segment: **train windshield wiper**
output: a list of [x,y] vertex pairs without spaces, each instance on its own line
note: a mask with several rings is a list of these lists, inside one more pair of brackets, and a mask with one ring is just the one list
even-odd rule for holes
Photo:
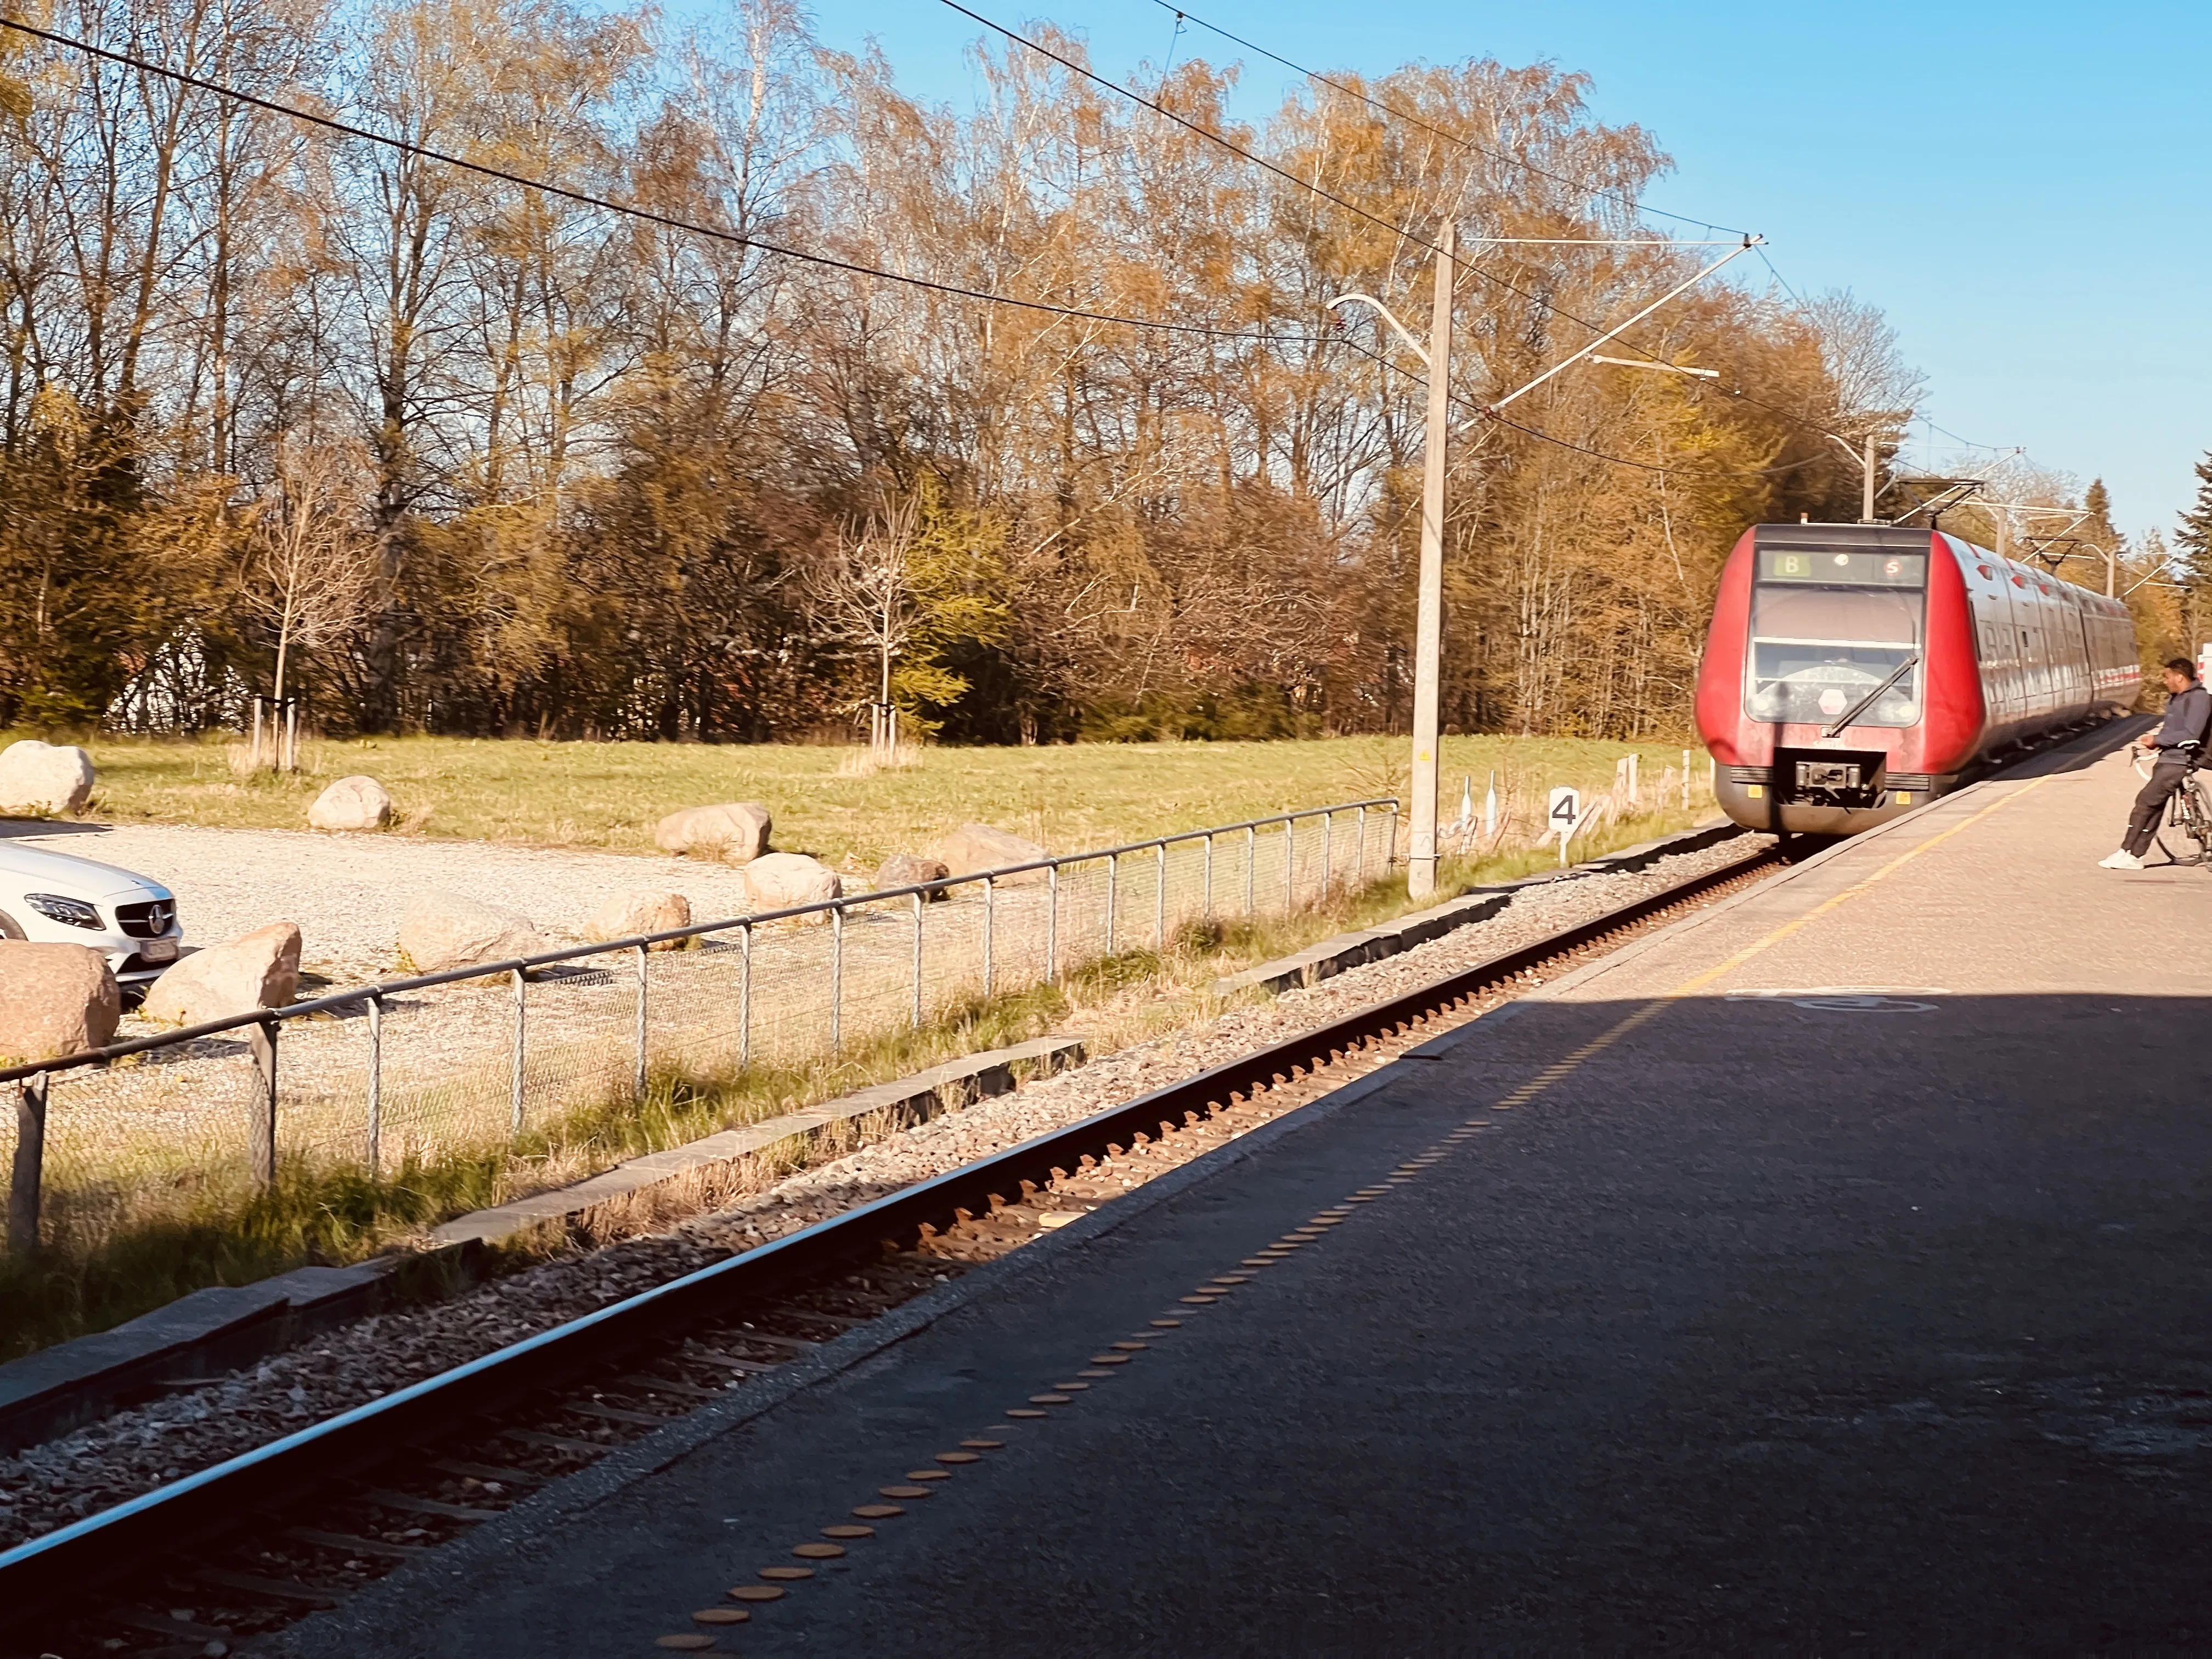
[[1821,732],[1822,738],[1835,738],[1876,700],[1893,687],[1920,661],[1919,654],[1916,653],[1907,656],[1893,671]]

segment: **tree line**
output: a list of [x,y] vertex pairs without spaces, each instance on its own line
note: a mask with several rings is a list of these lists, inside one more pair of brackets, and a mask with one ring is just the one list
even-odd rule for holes
[[[1668,162],[1648,131],[1594,120],[1578,76],[1477,59],[1312,86],[1252,124],[1231,116],[1235,67],[1182,61],[1139,88],[1185,126],[1013,43],[978,45],[976,107],[958,112],[906,95],[881,58],[826,50],[790,0],[744,0],[698,26],[550,1],[52,0],[46,27],[406,144],[339,135],[141,68],[18,40],[0,72],[0,722],[194,731],[240,724],[254,694],[296,696],[322,730],[763,741],[845,728],[889,681],[904,721],[963,742],[1386,731],[1406,722],[1425,388],[1418,361],[1369,319],[1331,320],[1329,298],[1370,293],[1419,326],[1437,227],[1449,218],[1465,241],[1455,311],[1444,719],[1457,728],[1632,737],[1682,730],[1717,565],[1747,522],[1858,517],[1856,465],[1830,434],[1875,434],[1886,465],[1918,391],[1881,317],[1843,295],[1804,301],[1753,282],[1705,283],[1638,328],[1632,346],[1718,378],[1580,364],[1492,419],[1484,407],[1696,270],[1712,251],[1662,245],[1633,205]],[[764,243],[1037,307],[1025,308],[787,257]],[[1279,170],[1260,168],[1193,129],[1220,133]],[[1045,29],[1039,42],[1079,64],[1081,44]]]

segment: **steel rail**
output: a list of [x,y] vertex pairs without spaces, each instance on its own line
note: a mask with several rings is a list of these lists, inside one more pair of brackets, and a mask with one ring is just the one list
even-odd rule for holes
[[991,1198],[1018,1201],[1024,1180],[1042,1186],[1090,1154],[1183,1126],[1185,1117],[1312,1071],[1555,957],[1567,953],[1781,859],[1764,848],[1715,869],[1398,995],[1099,1112],[1071,1125],[823,1221],[399,1390],[0,1553],[0,1607],[16,1615],[44,1611],[177,1550],[185,1540],[195,1547],[254,1522],[264,1512],[504,1408],[774,1294],[795,1281],[874,1251],[886,1240],[903,1243],[989,1209]]

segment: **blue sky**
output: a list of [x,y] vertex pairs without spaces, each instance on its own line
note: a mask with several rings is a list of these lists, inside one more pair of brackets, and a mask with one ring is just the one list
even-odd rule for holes
[[[1653,205],[1765,234],[1774,266],[1799,293],[1844,287],[1886,311],[1929,384],[1926,413],[1972,444],[2025,447],[2039,464],[2108,482],[2123,529],[2168,528],[2197,486],[2190,467],[2212,444],[2206,309],[2212,261],[2212,3],[1901,3],[1897,0],[1667,4],[1594,0],[1538,6],[1203,0],[1207,20],[1313,67],[1383,71],[1411,59],[1547,61],[1592,76],[1591,108],[1601,119],[1644,125],[1675,159],[1676,172],[1649,192]],[[852,50],[874,37],[909,92],[966,106],[973,83],[963,54],[979,31],[935,0],[820,0],[814,15],[825,43]],[[1068,0],[1046,11],[990,1],[974,9],[1012,26],[1042,15],[1087,38],[1099,70],[1119,76],[1167,52],[1175,20],[1150,0]],[[1247,113],[1271,107],[1294,77],[1262,59],[1247,60]],[[1176,50],[1227,62],[1235,50],[1190,27]],[[1942,433],[1916,434],[1915,459],[1942,465],[1958,452]]]

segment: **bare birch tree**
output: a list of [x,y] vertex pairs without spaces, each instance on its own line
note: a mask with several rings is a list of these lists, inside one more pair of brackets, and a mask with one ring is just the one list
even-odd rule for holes
[[[288,708],[288,681],[295,653],[325,645],[357,625],[372,599],[374,543],[362,507],[369,478],[366,456],[357,445],[289,437],[278,446],[274,483],[256,509],[235,586],[240,609],[265,626],[274,647],[273,702],[280,718]],[[280,742],[276,757],[279,769],[297,769],[296,749]]]

